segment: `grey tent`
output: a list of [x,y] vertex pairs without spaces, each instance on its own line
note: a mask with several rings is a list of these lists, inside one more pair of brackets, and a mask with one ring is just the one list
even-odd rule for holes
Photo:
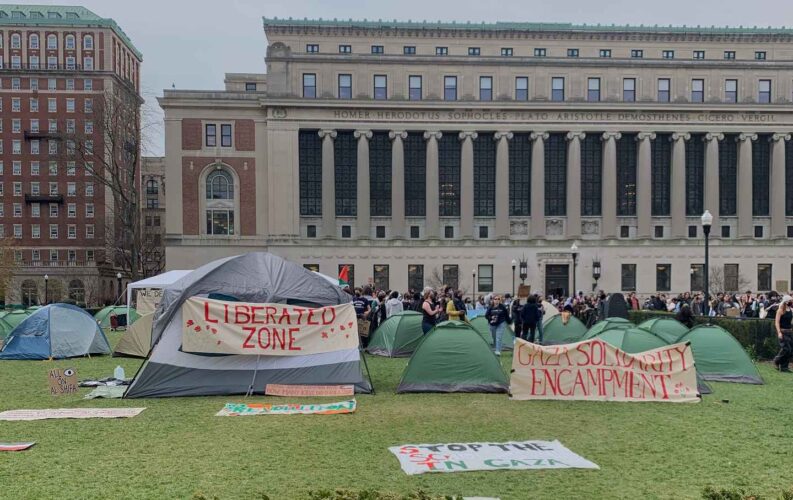
[[257,252],[217,260],[199,268],[164,289],[162,299],[156,311],[151,335],[153,348],[125,394],[126,398],[244,394],[249,393],[262,394],[266,384],[314,384],[329,385],[354,384],[359,392],[368,392],[372,387],[363,377],[360,352],[358,348],[303,356],[201,355],[181,351],[182,327],[181,305],[190,297],[220,294],[242,301],[257,303],[277,303],[315,307],[348,303],[352,298],[337,286],[296,264],[267,253]]

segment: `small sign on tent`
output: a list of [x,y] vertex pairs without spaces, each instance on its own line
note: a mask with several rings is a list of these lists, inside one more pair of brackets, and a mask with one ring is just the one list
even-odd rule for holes
[[49,391],[51,395],[56,396],[76,393],[78,390],[78,384],[76,370],[72,368],[65,369],[52,369],[48,370],[48,379]]

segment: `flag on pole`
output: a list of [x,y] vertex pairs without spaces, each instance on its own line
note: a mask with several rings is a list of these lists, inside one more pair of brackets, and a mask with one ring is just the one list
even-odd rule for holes
[[346,266],[343,266],[339,274],[338,281],[339,279],[339,285],[342,286],[348,286],[350,285],[349,280],[349,266],[345,265]]

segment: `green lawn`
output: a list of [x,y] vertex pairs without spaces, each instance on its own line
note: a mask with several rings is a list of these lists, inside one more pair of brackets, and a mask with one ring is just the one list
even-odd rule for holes
[[[51,367],[76,367],[80,378],[110,376],[118,363],[131,375],[141,363],[137,360],[102,357],[54,362],[26,361],[0,361],[0,410],[29,408],[146,406],[146,410],[135,418],[111,420],[57,420],[26,422],[0,422],[0,441],[38,441],[30,451],[0,454],[0,498],[190,498],[197,494],[224,499],[255,498],[267,493],[272,499],[305,498],[309,490],[337,488],[369,489],[405,493],[421,489],[434,494],[463,494],[469,496],[498,496],[504,499],[549,498],[698,498],[704,487],[741,488],[773,498],[793,485],[793,375],[775,373],[768,364],[761,367],[767,386],[712,383],[714,393],[698,404],[554,402],[511,402],[506,395],[457,394],[395,395],[394,391],[406,359],[368,358],[377,396],[359,396],[356,414],[331,416],[214,417],[225,402],[242,401],[243,397],[179,398],[143,400],[82,400],[83,395],[54,398],[47,393],[46,370]],[[573,451],[600,465],[601,470],[507,471],[406,476],[387,447],[400,444],[524,440],[528,439],[558,439]],[[250,401],[294,401],[289,399],[255,397]],[[506,355],[502,361],[507,368],[512,359]],[[119,335],[110,334],[112,344]]]

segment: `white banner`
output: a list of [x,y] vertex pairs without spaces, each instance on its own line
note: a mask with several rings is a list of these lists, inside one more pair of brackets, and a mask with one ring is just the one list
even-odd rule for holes
[[127,418],[136,416],[146,408],[70,408],[68,409],[32,409],[10,410],[0,413],[0,420],[7,421],[24,421],[50,419],[74,419],[97,418]]
[[458,472],[480,470],[506,470],[578,468],[599,469],[597,465],[577,455],[556,441],[530,441],[499,443],[473,443],[405,445],[388,448],[398,459],[404,472],[411,475],[433,472]]

